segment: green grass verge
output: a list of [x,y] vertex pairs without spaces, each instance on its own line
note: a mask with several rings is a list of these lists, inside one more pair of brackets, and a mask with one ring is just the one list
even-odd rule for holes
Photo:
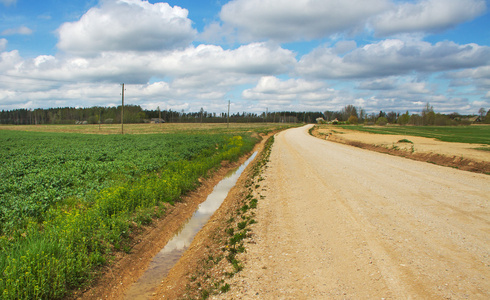
[[435,138],[442,141],[451,142],[483,144],[490,145],[490,126],[481,125],[465,126],[378,126],[346,125],[341,125],[342,128],[378,134],[392,134],[401,135],[418,136],[430,138]]

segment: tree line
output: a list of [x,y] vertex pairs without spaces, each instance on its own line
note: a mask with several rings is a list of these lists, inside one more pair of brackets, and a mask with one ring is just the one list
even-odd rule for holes
[[[323,113],[319,112],[295,112],[289,111],[265,113],[258,114],[245,112],[229,114],[224,112],[220,113],[208,112],[201,108],[200,112],[191,112],[168,110],[144,110],[138,105],[125,105],[123,112],[124,123],[143,123],[156,122],[179,123],[224,123],[228,121],[236,123],[258,122],[293,123],[312,123],[319,117],[323,117]],[[105,107],[95,106],[88,108],[78,108],[72,107],[39,109],[25,109],[3,110],[0,113],[0,124],[27,125],[62,124],[105,124],[121,124],[121,106],[113,107]]]
[[490,110],[486,111],[484,108],[480,108],[477,115],[462,115],[456,112],[449,114],[436,113],[430,103],[427,103],[419,115],[417,112],[412,114],[407,111],[403,113],[393,111],[389,112],[380,111],[379,113],[373,113],[367,114],[365,110],[351,105],[347,105],[339,111],[324,111],[325,122],[352,124],[381,125],[391,124],[425,126],[444,126],[467,125],[474,123],[483,123],[490,124]]
[[[490,110],[486,111],[483,107],[478,111],[478,115],[461,115],[457,113],[446,114],[436,113],[428,102],[420,114],[411,114],[407,111],[403,113],[393,111],[389,112],[367,113],[363,108],[347,105],[339,111],[309,112],[300,112],[290,111],[254,113],[242,112],[229,115],[225,112],[217,113],[206,112],[202,107],[199,112],[191,112],[168,110],[144,110],[138,105],[125,105],[123,115],[124,123],[143,123],[156,122],[179,123],[224,123],[228,121],[235,123],[255,123],[260,122],[283,123],[315,123],[322,118],[326,122],[339,122],[349,124],[383,125],[387,124],[412,125],[434,125],[438,126],[459,125],[467,125],[478,122],[490,124]],[[121,106],[113,107],[105,107],[95,106],[88,108],[65,107],[63,108],[1,110],[0,115],[0,124],[28,125],[57,124],[102,124],[121,124]]]

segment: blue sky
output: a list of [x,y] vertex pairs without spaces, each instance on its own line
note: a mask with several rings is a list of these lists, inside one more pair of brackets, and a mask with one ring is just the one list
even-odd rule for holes
[[163,108],[177,110],[223,112],[229,99],[232,103],[232,110],[254,112],[291,110],[298,111],[339,110],[349,104],[364,108],[367,112],[390,111],[419,113],[428,101],[437,112],[448,113],[476,114],[481,107],[490,109],[490,20],[488,1],[478,0],[235,0],[170,1],[166,2],[133,0],[44,0],[0,0],[0,109],[103,106],[118,105],[120,101],[120,83],[126,83],[125,103],[140,105],[147,109]]

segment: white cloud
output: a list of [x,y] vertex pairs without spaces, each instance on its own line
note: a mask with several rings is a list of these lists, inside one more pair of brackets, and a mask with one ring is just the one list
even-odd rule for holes
[[309,81],[302,79],[290,79],[282,80],[273,76],[265,76],[260,79],[254,87],[246,90],[242,93],[242,98],[256,104],[256,107],[261,107],[263,112],[267,106],[269,111],[292,110],[298,111],[305,110],[317,110],[321,111],[328,110],[338,111],[346,105],[351,104],[364,108],[368,112],[390,111],[401,112],[409,111],[419,113],[428,101],[436,108],[437,112],[450,113],[456,111],[463,113],[473,113],[477,105],[467,98],[456,95],[438,93],[437,86],[427,81],[420,81],[412,76],[399,76],[366,81],[358,86],[358,90],[354,89],[353,83],[345,83],[329,86],[323,81]]
[[199,34],[197,39],[200,41],[204,41],[207,43],[218,43],[226,42],[232,44],[236,42],[236,40],[234,36],[235,32],[234,28],[231,26],[223,26],[218,22],[213,22],[205,26],[204,31]]
[[196,31],[192,27],[192,21],[187,18],[188,10],[176,6],[172,7],[165,3],[159,3],[151,4],[147,1],[133,0],[106,0],[101,2],[100,7],[94,7],[84,14],[79,21],[64,24],[58,29],[59,39],[58,47],[62,50],[79,55],[93,55],[103,51],[143,51],[166,50],[181,48],[188,46],[196,35]]
[[[407,110],[412,113],[420,113],[424,106],[429,102],[434,108],[436,112],[443,113],[447,113],[458,112],[464,114],[472,114],[476,112],[479,101],[474,98],[474,91],[470,91],[467,95],[463,91],[457,89],[444,91],[444,83],[439,80],[436,85],[429,79],[422,81],[412,75],[407,76],[400,76],[381,79],[380,82],[392,80],[392,86],[388,89],[382,89],[360,90],[355,96],[363,99],[362,106],[368,111],[377,111],[381,110],[386,111],[404,112]],[[480,91],[477,95],[483,95],[489,89]],[[374,82],[368,79],[367,83]]]
[[396,88],[396,81],[393,77],[389,77],[387,78],[383,78],[371,80],[367,80],[360,83],[358,87],[359,89],[370,90],[392,90]]
[[[384,11],[390,6],[388,0],[266,0],[233,0],[223,6],[220,15],[224,29],[228,26],[236,28],[241,39],[250,41],[268,39],[283,41],[308,40],[326,37],[332,34],[362,30],[368,18]],[[209,29],[216,31],[216,25]]]
[[374,17],[370,22],[374,29],[376,35],[385,36],[402,33],[423,32],[436,32],[448,29],[464,22],[471,20],[484,13],[486,9],[486,5],[484,0],[423,0],[416,2],[403,2],[397,5],[393,5],[392,9],[386,11],[386,12]]
[[177,75],[194,76],[199,74],[206,73],[211,70],[245,74],[268,74],[281,73],[289,70],[296,61],[292,52],[275,45],[263,43],[254,43],[245,45],[233,50],[224,50],[222,47],[213,45],[200,45],[196,47],[189,47],[181,51],[175,51],[166,55],[159,54],[152,62],[152,68],[159,70],[163,73],[170,72],[171,75]]
[[32,34],[32,30],[29,28],[25,26],[19,26],[21,27],[6,29],[1,32],[2,35],[14,35],[18,34],[23,35],[28,35]]
[[427,0],[407,1],[385,0],[234,0],[224,5],[220,13],[220,19],[222,23],[214,22],[207,26],[201,36],[204,41],[220,42],[224,39],[234,43],[235,37],[242,41],[273,40],[283,42],[310,40],[345,34],[357,34],[371,29],[376,36],[390,36],[402,34],[424,34],[442,31],[478,17],[486,11],[486,5],[485,0]]
[[410,83],[406,83],[400,86],[400,88],[406,91],[407,93],[412,94],[430,94],[431,91],[429,89],[426,82],[410,82]]
[[49,80],[94,82],[99,81],[134,84],[148,83],[152,77],[177,79],[181,85],[184,80],[189,84],[198,85],[205,83],[211,85],[221,85],[225,82],[232,83],[239,83],[248,76],[256,76],[276,74],[287,72],[293,68],[296,61],[294,53],[275,45],[264,43],[255,43],[242,46],[232,50],[225,50],[219,46],[207,45],[191,46],[185,49],[171,52],[103,52],[95,57],[82,57],[41,55],[33,59],[22,60],[16,51],[1,54],[0,68],[12,76],[17,76]]
[[274,76],[265,76],[260,78],[255,87],[242,91],[242,99],[256,101],[256,105],[264,110],[267,106],[271,111],[280,111],[289,110],[300,111],[304,110],[308,111],[323,110],[329,107],[341,107],[349,102],[353,98],[346,94],[341,95],[341,93],[327,86],[326,82],[314,81],[309,81],[302,79],[293,79],[281,80]]
[[260,78],[257,84],[254,88],[245,90],[243,93],[245,99],[260,99],[266,97],[279,97],[294,98],[301,94],[308,93],[313,93],[325,88],[325,83],[321,82],[311,82],[301,79],[290,79],[283,81],[274,76],[265,76]]
[[487,93],[490,89],[490,65],[477,68],[464,70],[445,74],[447,78],[451,79],[451,87],[459,87],[466,86],[474,89],[478,93],[482,95]]
[[20,56],[18,51],[16,50],[12,50],[14,51],[0,53],[0,72],[5,74],[6,73],[10,70],[14,69],[18,64],[22,62],[22,58]]
[[471,69],[455,72],[448,74],[448,77],[453,78],[462,78],[483,79],[490,79],[490,65],[486,66],[484,66],[477,68]]
[[357,87],[362,90],[377,91],[384,93],[384,95],[389,95],[389,97],[396,97],[396,93],[407,94],[428,94],[432,91],[427,87],[427,83],[425,82],[408,81],[400,84],[400,77],[388,77],[386,78],[381,78],[372,80],[368,80],[361,82]]
[[[58,28],[60,51],[55,55],[42,55],[28,59],[21,58],[17,50],[6,52],[8,40],[0,38],[0,110],[12,107],[43,107],[115,105],[119,103],[120,83],[126,83],[128,103],[152,109],[156,108],[198,111],[200,106],[209,111],[222,111],[224,100],[232,99],[234,111],[325,110],[338,110],[348,104],[361,105],[369,111],[418,109],[428,101],[440,110],[456,110],[464,113],[472,108],[472,103],[485,98],[490,87],[490,47],[471,44],[460,45],[450,41],[432,44],[421,39],[427,32],[436,32],[475,18],[486,9],[483,0],[410,0],[232,0],[223,6],[219,22],[212,23],[198,36],[186,9],[159,2],[153,4],[140,0],[101,0],[99,5],[87,11],[78,21],[64,24]],[[317,48],[297,61],[296,53],[280,46],[279,42],[289,42],[329,38],[329,45]],[[397,34],[397,38],[383,40],[360,46],[361,40],[344,40],[345,35],[361,33],[379,36]],[[196,45],[196,38],[220,43],[226,41],[239,46],[229,49],[211,44]],[[30,28],[4,29],[3,34],[28,34]],[[321,41],[289,45],[298,49]],[[248,44],[234,44],[237,41],[253,41]],[[400,38],[401,33],[412,39]]]
[[[265,43],[253,43],[234,49],[226,50],[219,46],[209,45],[190,46],[181,50],[154,52],[104,52],[94,57],[76,57],[68,55],[41,55],[32,59],[22,59],[17,51],[0,53],[0,70],[5,76],[0,78],[0,86],[7,90],[23,92],[14,94],[22,101],[34,101],[32,103],[43,103],[43,108],[52,103],[46,95],[53,92],[53,99],[70,106],[89,105],[80,103],[81,99],[93,99],[93,105],[107,105],[107,98],[96,96],[99,90],[104,94],[103,86],[110,86],[124,82],[133,91],[128,91],[128,95],[133,95],[127,101],[135,101],[143,106],[149,103],[166,103],[172,107],[180,106],[169,101],[186,101],[190,108],[197,109],[201,106],[207,107],[206,102],[221,101],[227,94],[238,86],[256,82],[260,76],[284,73],[292,69],[296,61],[294,53],[273,44]],[[84,92],[82,96],[75,90],[79,85],[83,91],[90,82],[100,82],[100,87],[95,87],[92,95]],[[193,101],[198,104],[191,105],[188,101]],[[166,81],[157,81],[161,77]],[[7,85],[1,85],[6,79]]]
[[483,66],[490,64],[490,47],[473,44],[460,45],[446,41],[433,44],[421,41],[404,41],[396,39],[388,39],[373,44],[369,44],[354,50],[342,57],[337,56],[330,48],[318,48],[301,58],[297,68],[298,73],[307,76],[317,78],[357,78],[380,77],[406,74],[412,72],[433,72],[446,71]]
[[[70,107],[82,106],[87,107],[94,106],[102,103],[106,104],[111,102],[120,90],[120,86],[116,85],[110,85],[94,83],[74,83],[54,87],[50,87],[42,85],[38,85],[36,90],[30,88],[22,91],[15,91],[0,88],[0,109],[7,109],[11,103],[15,103],[16,107],[28,108]],[[30,82],[30,84],[36,84],[36,82]]]
[[358,44],[354,41],[338,41],[332,48],[332,52],[338,55],[342,55],[346,53],[355,49],[356,49],[357,45]]

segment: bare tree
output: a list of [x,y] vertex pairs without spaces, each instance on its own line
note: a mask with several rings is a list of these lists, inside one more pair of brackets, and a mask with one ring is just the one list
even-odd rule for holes
[[484,117],[486,113],[486,109],[482,107],[481,107],[478,112],[482,120],[483,118]]
[[356,116],[354,117],[358,118],[357,108],[355,106],[348,104],[350,105],[346,105],[341,111],[342,122],[343,121],[347,121],[350,116]]

